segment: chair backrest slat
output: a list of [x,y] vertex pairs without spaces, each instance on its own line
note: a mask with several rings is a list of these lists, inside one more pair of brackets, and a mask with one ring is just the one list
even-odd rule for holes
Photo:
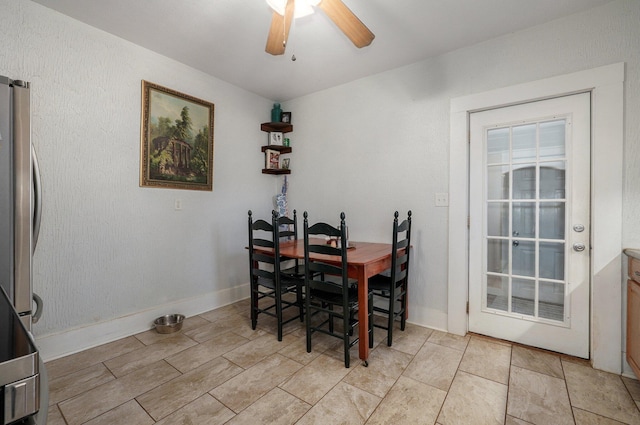
[[313,225],[308,228],[308,234],[316,236],[319,235],[323,235],[333,237],[341,237],[341,230],[326,223],[321,222]]
[[262,262],[265,263],[270,264],[274,264],[275,260],[275,256],[267,254],[264,254],[254,251],[253,256],[254,261]]
[[397,246],[398,249],[406,248],[407,247],[409,242],[408,239],[403,239],[398,241]]
[[312,252],[320,254],[331,255],[337,255],[337,256],[341,255],[342,250],[338,248],[330,246],[331,245],[326,244],[320,245],[316,244],[312,245],[310,244],[308,249]]
[[274,272],[263,269],[255,268],[254,267],[252,275],[258,277],[262,277],[268,279],[274,279]]
[[340,275],[342,272],[341,266],[338,266],[322,262],[314,261],[309,264],[309,270],[312,272],[316,272],[323,273],[331,275]]
[[255,246],[259,246],[269,248],[274,248],[274,244],[273,241],[264,239],[254,238],[253,241],[253,245]]
[[264,220],[260,219],[253,222],[253,230],[262,230],[270,232],[272,231],[272,224],[269,223]]

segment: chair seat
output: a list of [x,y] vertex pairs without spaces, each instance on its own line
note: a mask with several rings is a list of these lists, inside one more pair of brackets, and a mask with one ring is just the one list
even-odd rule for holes
[[[295,288],[296,286],[300,286],[305,285],[303,281],[290,278],[286,276],[281,276],[280,283],[283,290],[289,290]],[[270,289],[275,289],[275,285],[272,279],[262,277],[258,277],[257,283],[260,285]]]
[[391,288],[391,280],[390,276],[386,276],[385,274],[378,274],[371,277],[368,281],[368,285],[370,290],[381,291],[389,291]]
[[[325,277],[324,281],[326,282],[330,282],[334,283],[338,285],[341,285],[341,278],[339,277],[329,275]],[[358,280],[353,278],[348,278],[347,280],[350,288],[357,288]]]
[[295,266],[290,267],[283,270],[281,270],[281,275],[290,276],[301,279],[304,279],[304,264],[299,264],[297,267]]
[[[281,275],[289,276],[296,279],[304,279],[305,275],[305,268],[303,260],[295,260],[299,262],[297,268],[295,265],[287,268],[281,271]],[[293,260],[286,257],[282,257],[280,261],[288,261]],[[312,276],[316,276],[320,273],[313,273]]]
[[[321,289],[311,289],[310,291],[312,300],[317,300],[328,303],[338,305],[342,304],[342,294],[340,293],[325,291]],[[358,295],[357,288],[350,288],[348,291],[348,300],[349,304],[353,304],[358,302]]]

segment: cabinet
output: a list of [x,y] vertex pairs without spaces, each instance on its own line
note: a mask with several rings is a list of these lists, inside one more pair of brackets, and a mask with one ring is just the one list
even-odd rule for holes
[[[281,132],[285,134],[294,130],[290,123],[277,122],[261,123],[261,130],[268,133],[275,132]],[[265,154],[265,165],[266,163],[266,150],[277,150],[281,155],[291,153],[292,151],[291,147],[279,145],[265,145],[261,147],[261,151]],[[262,168],[262,174],[291,174],[291,169],[274,169]]]
[[640,377],[640,251],[636,250],[624,250],[629,258],[628,278],[627,287],[627,323],[626,346],[626,355],[627,361],[633,370],[636,376]]

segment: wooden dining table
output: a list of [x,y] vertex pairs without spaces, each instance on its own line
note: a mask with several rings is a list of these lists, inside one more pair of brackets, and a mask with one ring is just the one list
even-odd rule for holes
[[[358,280],[359,324],[359,358],[366,361],[369,355],[368,310],[368,279],[373,276],[386,270],[390,269],[392,244],[388,243],[356,242],[350,242],[350,247],[347,251],[347,258],[348,276]],[[304,239],[280,242],[280,256],[296,259],[304,259]],[[310,253],[310,261],[324,261],[340,263],[340,257],[314,253]],[[322,239],[310,238],[310,244],[326,243]]]

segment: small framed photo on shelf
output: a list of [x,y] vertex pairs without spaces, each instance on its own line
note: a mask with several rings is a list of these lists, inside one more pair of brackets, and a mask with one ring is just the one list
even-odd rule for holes
[[278,145],[282,146],[283,144],[283,133],[281,132],[270,132],[269,135],[269,145]]
[[292,118],[291,112],[282,112],[281,121],[284,123],[291,123],[291,116]]
[[280,152],[276,150],[268,149],[266,150],[265,151],[265,168],[268,169],[280,169]]
[[283,158],[282,161],[282,169],[289,169],[290,163],[290,159],[288,158]]

